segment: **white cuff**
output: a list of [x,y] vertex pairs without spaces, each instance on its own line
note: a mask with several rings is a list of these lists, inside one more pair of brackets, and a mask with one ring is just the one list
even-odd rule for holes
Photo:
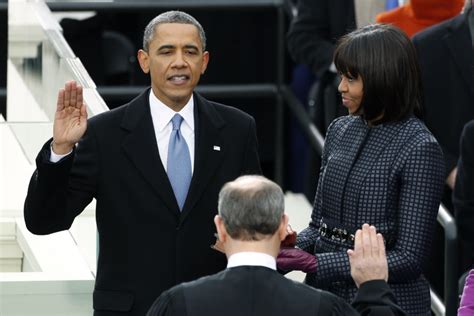
[[49,161],[53,163],[55,163],[59,161],[63,158],[71,154],[72,152],[72,150],[66,154],[62,154],[62,155],[54,153],[53,148],[52,149],[53,142],[51,142],[50,147],[50,157]]

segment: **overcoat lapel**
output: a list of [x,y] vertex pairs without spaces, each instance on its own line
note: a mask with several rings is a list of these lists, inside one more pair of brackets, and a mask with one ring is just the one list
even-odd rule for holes
[[170,183],[160,158],[151,115],[149,103],[149,95],[150,89],[147,90],[131,102],[128,107],[124,116],[121,127],[129,132],[123,139],[122,147],[126,155],[131,161],[148,183],[152,186],[154,190],[163,201],[167,208],[177,215],[179,215],[179,209]]
[[[222,146],[222,139],[221,130],[224,126],[225,122],[215,109],[213,105],[198,94],[194,92],[195,108],[195,122],[197,122],[195,129],[195,162],[193,175],[185,204],[182,211],[180,221],[183,222],[200,198],[217,198],[215,197],[201,197],[204,191],[222,162],[226,152],[225,146]],[[219,150],[215,150],[214,146],[218,146]]]

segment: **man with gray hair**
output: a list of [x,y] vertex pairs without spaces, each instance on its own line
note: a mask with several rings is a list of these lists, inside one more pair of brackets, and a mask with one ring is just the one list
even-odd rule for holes
[[218,234],[219,243],[228,258],[227,269],[212,276],[204,277],[196,281],[181,284],[165,292],[155,301],[147,315],[151,316],[222,315],[230,316],[245,315],[270,315],[274,316],[303,315],[380,315],[406,315],[396,304],[394,297],[387,284],[388,272],[384,243],[381,235],[376,233],[375,228],[366,224],[356,233],[354,250],[350,251],[351,272],[355,282],[360,288],[352,307],[343,300],[328,292],[317,290],[304,284],[292,281],[276,272],[276,257],[280,249],[280,245],[287,235],[288,216],[284,212],[284,196],[280,186],[261,176],[243,176],[224,185],[219,195],[219,214],[215,216],[214,221]]
[[96,213],[99,247],[96,280],[93,299],[94,315],[144,315],[159,294],[176,284],[220,271],[225,268],[225,258],[208,247],[214,239],[213,219],[217,212],[217,195],[224,183],[244,174],[260,174],[255,123],[253,118],[237,109],[209,101],[193,91],[209,63],[209,53],[205,50],[206,40],[203,28],[192,16],[180,11],[170,11],[161,14],[152,20],[145,29],[142,49],[138,50],[138,59],[142,70],[151,76],[151,87],[127,104],[87,120],[87,114],[82,87],[70,80],[59,92],[52,139],[45,144],[37,158],[37,168],[31,180],[25,204],[25,219],[28,229],[35,234],[48,234],[67,229],[94,197],[97,201]]

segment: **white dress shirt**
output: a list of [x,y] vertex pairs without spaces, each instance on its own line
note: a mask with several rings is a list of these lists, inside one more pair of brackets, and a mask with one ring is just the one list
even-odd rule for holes
[[261,266],[269,268],[276,271],[276,261],[274,257],[270,255],[264,253],[256,252],[240,252],[232,255],[228,258],[227,268],[242,266]]
[[167,170],[167,163],[169,140],[172,130],[172,125],[171,120],[176,113],[180,114],[184,119],[180,128],[181,133],[185,140],[189,150],[192,172],[194,169],[195,142],[194,115],[194,100],[192,96],[186,105],[178,112],[174,111],[159,100],[154,94],[152,90],[150,90],[149,100],[152,119],[160,157],[166,172]]
[[[194,117],[194,103],[193,94],[187,104],[177,113],[163,103],[154,95],[153,90],[150,89],[149,100],[151,115],[161,161],[166,172],[167,170],[167,160],[169,140],[172,129],[172,125],[171,120],[176,113],[180,114],[184,119],[180,127],[181,133],[185,140],[188,146],[190,157],[192,172],[194,171],[194,158],[195,154],[194,150],[195,146]],[[54,163],[71,153],[60,155],[54,153],[51,146],[51,151],[50,162]]]

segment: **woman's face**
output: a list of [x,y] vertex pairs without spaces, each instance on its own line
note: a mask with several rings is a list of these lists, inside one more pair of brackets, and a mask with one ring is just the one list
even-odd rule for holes
[[343,105],[347,108],[350,114],[356,113],[360,107],[363,96],[363,82],[361,77],[354,78],[346,74],[340,74],[341,80],[338,87],[338,91],[341,93],[342,101]]

